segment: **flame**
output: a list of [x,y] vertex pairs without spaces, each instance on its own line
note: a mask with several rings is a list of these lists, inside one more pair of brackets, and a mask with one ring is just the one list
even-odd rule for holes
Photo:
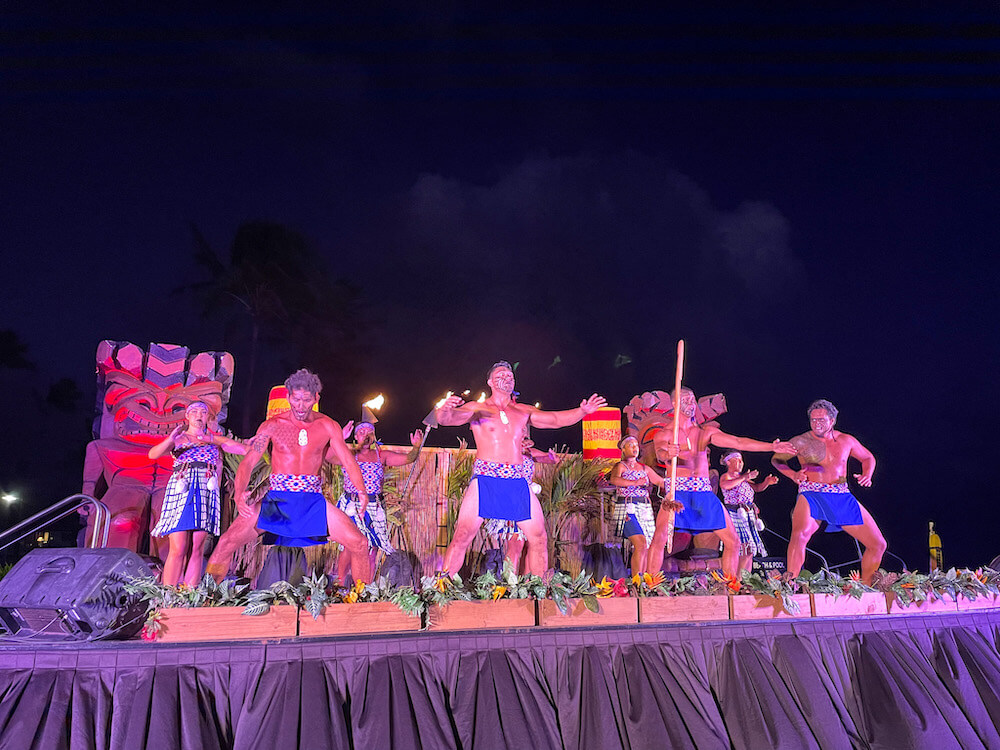
[[463,396],[467,396],[470,395],[471,391],[468,389],[466,389],[462,394]]
[[535,402],[534,406],[536,407],[534,408],[540,408],[541,405],[540,402]]
[[384,396],[380,393],[379,395],[363,403],[362,406],[369,408],[373,411],[377,411],[381,409],[385,402]]
[[486,397],[485,392],[481,392],[481,393],[478,399],[477,398],[477,403],[482,403],[485,401]]
[[453,392],[449,390],[441,399],[436,402],[435,408],[441,408],[449,397],[453,395]]

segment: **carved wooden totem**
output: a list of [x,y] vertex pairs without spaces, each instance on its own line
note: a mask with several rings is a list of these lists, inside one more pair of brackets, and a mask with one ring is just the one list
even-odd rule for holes
[[[148,532],[157,522],[167,481],[173,467],[173,458],[169,453],[156,460],[147,457],[148,450],[184,421],[186,407],[194,401],[202,401],[209,407],[212,430],[225,420],[234,369],[233,356],[225,352],[204,352],[192,355],[186,347],[172,344],[150,344],[148,351],[130,343],[105,340],[99,344],[97,351],[97,416],[94,423],[94,440],[87,446],[82,492],[100,497],[111,511],[112,519],[108,545],[164,557],[166,550],[165,541],[151,539]],[[164,545],[162,551],[157,548],[157,542]]]

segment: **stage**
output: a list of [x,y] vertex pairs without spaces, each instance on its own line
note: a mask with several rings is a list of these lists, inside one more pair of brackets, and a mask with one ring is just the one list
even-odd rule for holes
[[958,613],[613,627],[405,634],[206,644],[150,644],[139,641],[57,645],[0,645],[0,746],[6,748],[196,749],[201,748],[505,748],[911,748],[1000,748],[1000,609]]

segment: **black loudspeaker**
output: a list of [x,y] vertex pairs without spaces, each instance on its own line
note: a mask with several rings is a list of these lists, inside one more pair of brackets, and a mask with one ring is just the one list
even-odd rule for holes
[[41,640],[91,640],[132,637],[142,628],[148,604],[125,592],[124,583],[131,578],[151,576],[150,570],[146,562],[137,554],[125,549],[50,548],[33,550],[20,560],[0,581],[0,622],[9,638]]

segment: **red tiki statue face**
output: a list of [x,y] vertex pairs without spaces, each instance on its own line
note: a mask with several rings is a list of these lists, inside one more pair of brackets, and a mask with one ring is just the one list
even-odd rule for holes
[[[634,396],[624,410],[628,423],[627,434],[637,438],[640,446],[640,460],[650,466],[657,466],[653,441],[656,433],[672,421],[674,411],[671,394],[664,391],[657,390]],[[698,425],[714,419],[728,410],[723,393],[699,398],[694,406],[694,419]],[[684,412],[684,399],[682,395],[682,415]]]
[[226,352],[205,352],[190,356],[187,348],[168,344],[151,344],[147,352],[128,342],[104,341],[99,345],[97,355],[98,389],[98,416],[94,425],[95,437],[115,437],[143,446],[155,444],[185,420],[185,409],[193,401],[202,401],[208,406],[210,426],[214,429],[225,419],[233,373],[233,357]]

